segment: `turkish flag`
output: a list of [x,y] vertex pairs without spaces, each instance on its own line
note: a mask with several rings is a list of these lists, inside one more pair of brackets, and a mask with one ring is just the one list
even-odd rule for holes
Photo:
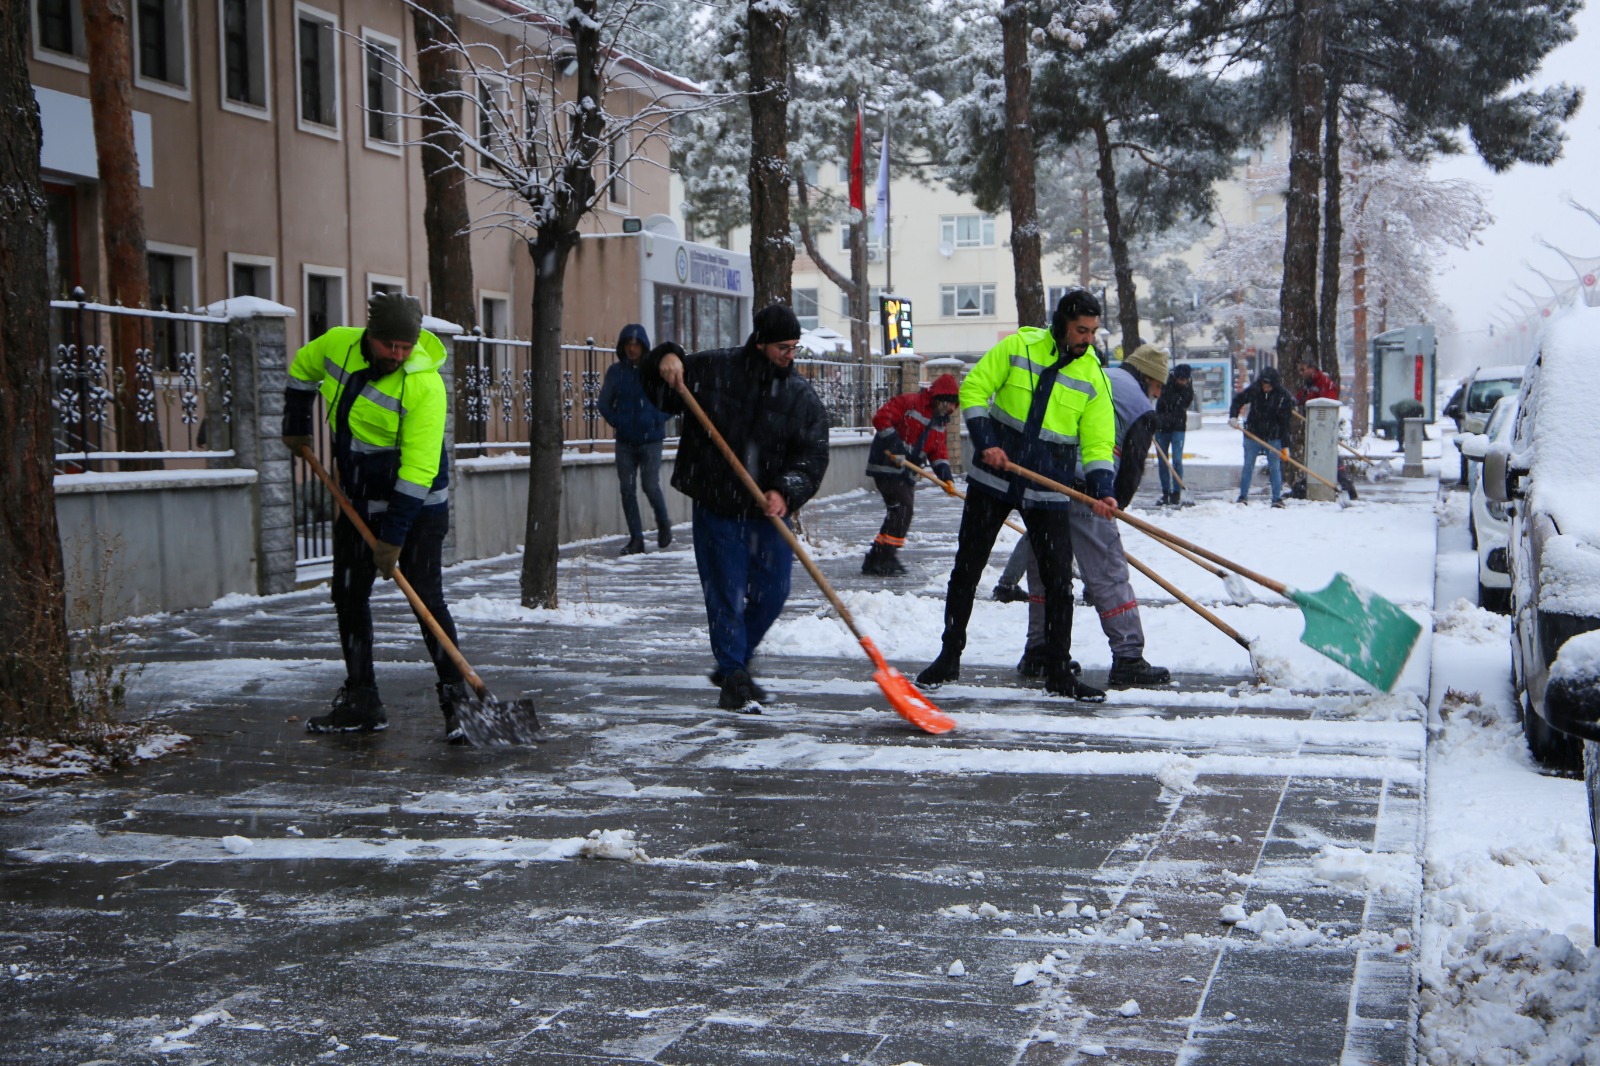
[[853,146],[849,174],[850,185],[849,194],[851,208],[865,211],[863,143],[863,119],[861,110],[858,106],[856,118]]

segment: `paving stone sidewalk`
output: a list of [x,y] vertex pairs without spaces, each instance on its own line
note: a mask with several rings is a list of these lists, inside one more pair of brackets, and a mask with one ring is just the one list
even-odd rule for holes
[[[562,583],[581,610],[538,624],[488,618],[493,604],[516,599],[516,560],[464,565],[450,572],[451,602],[474,604],[462,646],[497,694],[539,697],[548,739],[530,750],[475,750],[444,746],[414,623],[394,594],[378,601],[379,673],[392,726],[373,737],[307,737],[302,728],[342,680],[326,590],[157,619],[137,630],[146,669],[135,695],[196,739],[189,751],[110,778],[6,793],[0,829],[0,1058],[5,1063],[852,1063],[957,1066],[1060,1063],[1395,1064],[1412,1063],[1418,878],[1364,879],[1326,868],[1328,849],[1414,870],[1421,857],[1424,722],[1396,722],[1382,747],[1351,725],[1346,697],[1253,689],[1244,675],[1182,677],[1172,696],[1128,691],[1096,709],[1052,699],[1006,670],[971,670],[936,698],[964,727],[940,739],[917,734],[884,708],[865,660],[768,656],[760,665],[775,702],[759,717],[716,711],[697,583],[685,533],[677,550],[614,563],[615,542],[569,548]],[[919,588],[951,558],[958,508],[922,507],[900,588]],[[882,514],[876,496],[857,495],[808,507],[808,523],[834,541],[866,545]],[[1221,714],[1252,724],[1224,747],[1241,772],[1183,776],[1181,756],[1216,752],[1217,735],[1185,726]],[[581,857],[580,841],[604,830],[631,830],[636,861]],[[863,587],[855,552],[822,561],[842,587]],[[823,605],[797,566],[791,614]],[[1228,903],[1256,916],[1251,930],[1218,921]]]

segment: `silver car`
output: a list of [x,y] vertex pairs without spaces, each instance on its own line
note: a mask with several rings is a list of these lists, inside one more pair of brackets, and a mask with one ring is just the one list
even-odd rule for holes
[[1483,433],[1459,435],[1454,441],[1469,464],[1468,483],[1470,487],[1469,526],[1478,561],[1478,602],[1481,607],[1503,614],[1509,611],[1511,580],[1502,562],[1500,571],[1489,567],[1489,556],[1496,549],[1504,549],[1508,542],[1511,515],[1508,503],[1486,497],[1480,466],[1489,447],[1495,444],[1509,444],[1512,439],[1519,402],[1517,394],[1500,399],[1492,412]]

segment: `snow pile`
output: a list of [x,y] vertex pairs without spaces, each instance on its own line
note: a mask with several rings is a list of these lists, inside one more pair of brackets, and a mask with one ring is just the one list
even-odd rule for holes
[[220,845],[231,854],[241,855],[249,851],[253,846],[253,842],[248,838],[238,835],[229,835],[221,838]]
[[641,846],[637,845],[635,833],[631,830],[622,829],[618,830],[592,830],[579,848],[580,857],[647,863],[652,861]]
[[97,727],[68,742],[47,742],[25,737],[0,739],[0,780],[39,783],[61,778],[113,771],[124,766],[154,759],[181,749],[193,738],[150,723],[137,723]]
[[492,598],[479,594],[450,605],[451,615],[458,620],[493,622],[521,622],[548,625],[594,626],[599,625],[618,626],[634,622],[649,613],[642,609],[618,604],[587,601],[564,603],[555,608],[528,608],[513,600]]
[[1323,846],[1313,865],[1314,875],[1321,881],[1342,885],[1381,895],[1410,896],[1415,892],[1421,877],[1421,869],[1415,858],[1408,854],[1376,852],[1370,852],[1358,847],[1342,847],[1330,844]]
[[1302,920],[1288,917],[1278,904],[1272,903],[1243,919],[1235,922],[1236,927],[1255,932],[1265,943],[1301,948],[1312,946],[1323,940],[1323,933]]
[[1156,773],[1156,779],[1165,790],[1178,796],[1193,795],[1203,791],[1197,783],[1198,773],[1198,765],[1195,760],[1182,755],[1174,757],[1165,763]]

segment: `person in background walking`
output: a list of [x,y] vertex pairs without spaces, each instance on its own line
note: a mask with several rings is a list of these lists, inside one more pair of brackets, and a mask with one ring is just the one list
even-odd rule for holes
[[946,491],[953,495],[952,472],[947,458],[946,426],[958,403],[959,384],[954,375],[944,373],[924,391],[896,395],[879,408],[871,422],[878,431],[870,446],[866,470],[874,481],[887,507],[886,516],[862,567],[862,573],[873,576],[892,576],[906,572],[896,553],[905,541],[913,516],[917,474],[893,461],[896,456],[925,468],[931,465],[933,474],[946,484]]
[[807,380],[791,371],[801,327],[789,307],[774,303],[754,315],[753,330],[742,347],[687,354],[671,342],[655,347],[642,362],[642,380],[649,400],[671,415],[687,408],[677,388],[684,384],[766,496],[760,508],[696,417],[686,416],[671,484],[694,501],[692,525],[695,557],[705,599],[710,640],[716,665],[710,680],[720,687],[719,708],[757,714],[768,695],[749,675],[750,660],[768,629],[780,614],[790,589],[793,552],[770,518],[788,518],[818,491],[829,460],[828,426],[824,408]]
[[[1162,686],[1171,681],[1170,671],[1144,660],[1145,637],[1117,522],[1100,519],[1088,505],[1074,499],[1069,510],[1072,545],[1087,602],[1095,608],[1113,658],[1106,685],[1111,688]],[[1151,400],[1163,395],[1169,358],[1164,350],[1145,343],[1107,373],[1116,413],[1117,453],[1114,492],[1119,508],[1127,508],[1139,490],[1158,418]],[[1045,637],[1046,598],[1029,594],[1029,621],[1027,645],[1017,668],[1025,677],[1043,677],[1048,658]],[[1024,554],[1030,593],[1043,588],[1038,566],[1024,537],[1018,544],[1008,570],[1015,564],[1015,554]]]
[[[1267,459],[1273,507],[1283,507],[1281,454],[1284,440],[1289,434],[1289,424],[1294,409],[1293,400],[1283,387],[1278,369],[1270,366],[1263,369],[1257,379],[1233,398],[1229,411],[1229,426],[1237,430],[1242,428],[1267,443],[1265,447],[1248,437],[1243,437],[1244,458],[1237,504],[1247,504],[1250,484],[1254,474],[1256,458],[1264,453]],[[1239,414],[1247,405],[1250,410],[1241,428]]]
[[1156,446],[1166,455],[1172,466],[1171,470],[1158,458],[1158,470],[1162,491],[1162,505],[1177,505],[1181,503],[1183,488],[1177,481],[1183,477],[1183,453],[1185,445],[1188,413],[1194,402],[1191,367],[1187,364],[1178,364],[1169,376],[1156,401],[1157,427],[1154,439]]
[[[333,699],[331,713],[307,719],[308,732],[370,732],[387,728],[387,719],[375,681],[370,593],[377,573],[392,578],[397,565],[450,640],[456,643],[456,629],[442,591],[442,545],[448,529],[448,464],[443,446],[448,394],[438,370],[448,356],[438,337],[421,329],[422,307],[413,295],[377,293],[369,299],[367,327],[333,327],[298,351],[289,369],[282,428],[283,442],[295,456],[312,442],[313,403],[319,390],[326,402],[339,484],[379,542],[371,551],[352,523],[339,511],[333,529],[332,595],[348,678]],[[459,670],[425,625],[422,633],[438,678],[436,688],[449,742],[465,743],[453,710],[456,700],[469,696]]]
[[640,480],[657,522],[659,548],[666,549],[672,542],[672,524],[659,479],[667,416],[646,397],[640,375],[640,364],[650,346],[648,334],[642,325],[629,324],[618,333],[616,361],[607,370],[599,399],[599,411],[615,432],[615,456],[623,509],[631,538],[619,553],[626,556],[646,551],[635,482]]
[[1046,691],[1088,702],[1103,701],[1106,693],[1083,683],[1070,667],[1072,611],[1071,568],[1073,554],[1068,497],[1006,471],[1008,461],[1060,482],[1072,483],[1081,457],[1083,477],[1100,521],[1108,521],[1117,505],[1113,495],[1115,418],[1110,385],[1093,344],[1101,313],[1099,301],[1085,289],[1071,289],[1059,301],[1048,330],[1026,326],[1001,341],[975,365],[960,387],[960,401],[977,460],[968,469],[968,493],[959,530],[957,555],[948,584],[941,652],[917,677],[918,684],[931,687],[959,679],[961,658],[977,585],[1000,528],[1012,510],[1020,510],[1040,568],[1045,594]]

